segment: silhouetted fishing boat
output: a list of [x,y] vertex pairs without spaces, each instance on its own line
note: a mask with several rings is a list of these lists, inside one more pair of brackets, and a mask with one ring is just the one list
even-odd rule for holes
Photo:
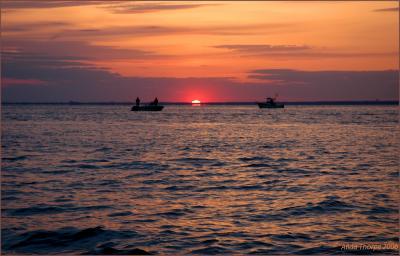
[[161,111],[164,107],[165,106],[158,105],[158,98],[156,97],[153,102],[152,102],[147,105],[140,105],[140,100],[138,96],[136,99],[136,105],[132,106],[131,111]]
[[164,107],[165,106],[156,105],[152,105],[138,106],[134,105],[136,106],[132,106],[131,111],[161,111]]
[[267,97],[266,102],[261,103],[257,103],[260,109],[261,108],[284,108],[284,104],[282,103],[277,103],[274,98]]

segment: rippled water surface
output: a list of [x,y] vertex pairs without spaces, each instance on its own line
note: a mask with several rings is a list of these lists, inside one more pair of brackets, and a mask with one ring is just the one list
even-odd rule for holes
[[[154,254],[331,254],[342,253],[340,245],[344,243],[398,241],[399,231],[398,204],[399,200],[398,181],[399,152],[398,119],[399,110],[397,106],[289,106],[284,109],[259,109],[255,106],[168,106],[160,113],[131,112],[128,106],[7,105],[2,107],[2,249],[6,253],[140,254],[148,252]],[[394,253],[389,250],[378,253]]]

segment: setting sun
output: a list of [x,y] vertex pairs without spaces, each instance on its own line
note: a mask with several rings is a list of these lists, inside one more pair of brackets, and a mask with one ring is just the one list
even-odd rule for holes
[[201,104],[201,101],[199,100],[192,100],[191,103],[194,104]]

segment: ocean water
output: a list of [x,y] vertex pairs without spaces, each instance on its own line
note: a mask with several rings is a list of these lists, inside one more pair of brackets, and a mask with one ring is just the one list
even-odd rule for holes
[[399,174],[399,106],[288,106],[284,109],[259,109],[255,106],[166,106],[162,112],[131,112],[129,106],[37,105],[4,105],[2,109],[2,188],[2,216],[1,220],[3,253],[26,254],[172,254],[295,254],[396,253],[394,249],[361,251],[343,250],[343,243],[376,243],[398,242],[399,232]]

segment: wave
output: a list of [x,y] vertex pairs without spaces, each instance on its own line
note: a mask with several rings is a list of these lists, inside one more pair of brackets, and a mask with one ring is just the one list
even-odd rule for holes
[[[83,254],[129,254],[150,255],[150,253],[140,249],[127,249],[123,250],[113,248],[108,241],[112,240],[125,239],[140,237],[141,235],[133,231],[122,231],[108,230],[101,226],[98,226],[93,228],[79,229],[72,227],[66,227],[54,231],[42,230],[31,231],[19,234],[12,234],[8,232],[7,243],[3,243],[3,252],[10,252],[34,254],[46,254],[59,253],[80,252]],[[3,234],[7,232],[3,230]]]
[[41,215],[56,214],[66,212],[89,211],[95,211],[108,209],[112,209],[114,207],[110,206],[103,205],[87,206],[74,206],[73,204],[55,205],[49,205],[41,204],[43,205],[38,205],[30,207],[23,208],[9,209],[3,209],[8,216],[22,216]]
[[22,155],[24,156],[8,157],[2,157],[2,161],[7,162],[15,162],[24,160],[28,159],[28,156]]
[[181,217],[185,215],[194,213],[194,211],[190,209],[186,208],[187,209],[175,209],[168,211],[160,213],[154,214],[157,216],[161,216],[169,218],[177,218]]
[[153,255],[153,254],[141,249],[136,248],[132,249],[116,249],[112,247],[103,247],[101,248],[100,248],[83,253],[83,255]]
[[271,235],[270,237],[275,240],[282,241],[282,240],[285,241],[287,240],[292,241],[300,240],[311,241],[312,239],[309,235],[300,233],[286,233],[288,234],[283,234]]
[[253,168],[262,167],[271,167],[272,165],[265,163],[252,163],[254,164],[249,164],[244,167],[255,167]]
[[255,156],[253,157],[242,157],[237,159],[243,162],[261,161],[273,161],[273,159],[268,157]]
[[190,191],[196,188],[196,186],[189,185],[183,186],[179,186],[173,185],[175,186],[169,186],[165,188],[165,190],[174,191]]
[[143,161],[134,161],[130,162],[126,162],[116,163],[105,165],[102,167],[109,169],[131,170],[133,169],[148,170],[165,170],[169,169],[170,166],[166,164],[162,164],[149,162]]
[[320,202],[316,204],[310,203],[309,203],[305,206],[288,207],[281,210],[281,211],[290,216],[292,216],[313,215],[313,216],[321,214],[328,214],[332,213],[352,211],[354,208],[353,206],[343,202],[335,199],[337,197],[329,197],[328,199]]
[[211,255],[222,254],[229,254],[227,253],[231,252],[223,247],[217,246],[210,246],[212,247],[208,247],[191,251],[191,254]]
[[[302,255],[310,255],[314,254],[319,255],[324,254],[322,255],[335,254],[341,254],[345,251],[341,250],[341,247],[318,246],[316,247],[307,248],[303,249],[300,249],[295,252],[295,254]],[[361,255],[365,254],[365,252],[364,253],[360,253]],[[357,253],[358,255],[358,250]]]
[[214,166],[218,167],[226,165],[226,164],[216,159],[208,158],[202,158],[190,157],[186,157],[188,158],[183,158],[173,159],[172,161],[190,164],[191,165],[196,167],[207,166]]
[[360,213],[370,216],[370,215],[383,214],[397,214],[399,213],[399,209],[390,208],[386,207],[376,206],[367,211],[363,211]]
[[120,212],[112,213],[107,216],[111,217],[115,217],[128,216],[129,216],[133,214],[133,213],[129,211],[123,211],[125,212]]

